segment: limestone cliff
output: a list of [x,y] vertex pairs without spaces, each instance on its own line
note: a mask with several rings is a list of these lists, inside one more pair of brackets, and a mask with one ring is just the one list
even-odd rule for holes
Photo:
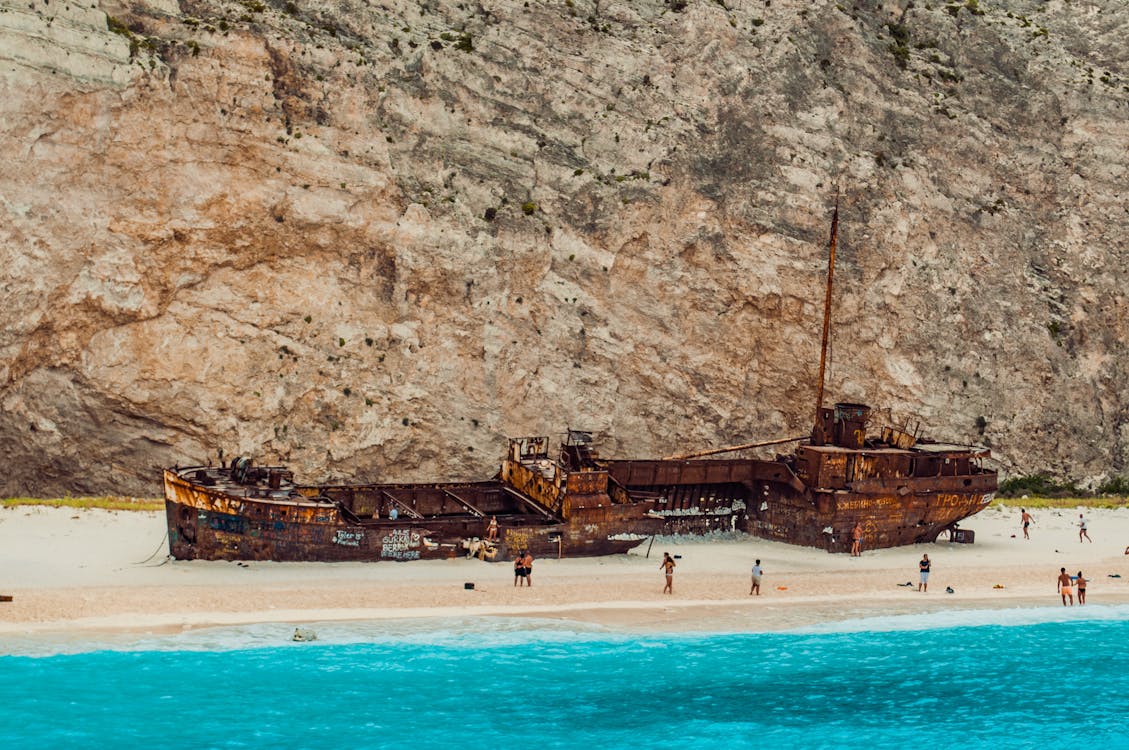
[[842,191],[829,400],[863,400],[942,439],[989,444],[1004,470],[1097,478],[1129,471],[1127,196],[1129,153],[1129,12],[1123,0],[814,1],[810,0],[423,0],[146,0],[0,0],[0,494],[157,492],[161,465],[215,460],[217,449],[287,462],[306,478],[485,478],[494,472],[507,435],[550,433],[578,425],[604,434],[606,454],[641,456],[808,432],[812,418],[831,204]]

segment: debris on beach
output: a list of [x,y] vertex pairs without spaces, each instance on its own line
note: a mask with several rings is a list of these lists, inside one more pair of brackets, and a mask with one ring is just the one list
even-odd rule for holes
[[317,635],[312,629],[295,628],[292,640],[298,642],[305,642],[317,640]]

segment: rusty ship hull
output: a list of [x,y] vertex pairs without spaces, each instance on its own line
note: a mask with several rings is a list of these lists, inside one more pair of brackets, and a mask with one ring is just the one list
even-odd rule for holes
[[[537,557],[595,556],[624,553],[661,529],[662,521],[613,486],[610,493],[608,472],[596,468],[565,471],[543,451],[548,438],[526,438],[512,441],[510,453],[495,480],[461,483],[303,485],[294,483],[292,473],[283,466],[254,466],[244,458],[225,466],[176,467],[163,472],[170,555],[177,559],[303,561],[362,561],[436,559],[471,556],[493,561],[509,559],[525,550]],[[497,539],[488,539],[490,518],[497,522]]]
[[850,552],[855,525],[861,526],[862,548],[871,549],[935,541],[943,532],[955,532],[959,523],[988,506],[997,488],[997,473],[982,466],[989,454],[986,449],[930,442],[893,427],[885,427],[879,437],[866,437],[870,409],[864,405],[841,403],[830,409],[822,409],[816,431],[790,454],[777,456],[775,460],[741,459],[702,459],[611,460],[600,462],[613,479],[635,495],[653,497],[653,512],[664,519],[664,533],[699,534],[726,530],[743,531],[757,537],[840,552]]

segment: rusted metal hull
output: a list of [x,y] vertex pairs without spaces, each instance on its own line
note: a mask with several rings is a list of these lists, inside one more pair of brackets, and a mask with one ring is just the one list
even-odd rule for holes
[[744,530],[758,537],[825,549],[829,552],[849,552],[852,545],[852,530],[857,522],[862,527],[862,549],[886,548],[935,541],[941,533],[983,509],[992,499],[991,493],[927,493],[905,497],[888,494],[866,494],[851,492],[816,492],[812,501],[805,496],[765,496],[766,510],[751,509],[744,520]]
[[[796,453],[773,460],[742,459],[654,460],[610,460],[603,463],[611,477],[635,496],[649,495],[664,520],[663,534],[737,530],[763,538],[838,552],[850,552],[853,527],[860,525],[864,550],[935,541],[940,534],[988,506],[997,487],[997,473],[980,469],[970,459],[970,450],[936,452],[872,445],[868,447],[800,446]],[[914,471],[926,472],[927,476],[913,476]]]
[[[633,505],[580,507],[566,521],[497,481],[461,484],[299,486],[283,483],[272,489],[269,480],[249,485],[232,480],[231,470],[219,466],[166,470],[164,476],[170,554],[177,559],[304,561],[360,561],[442,559],[471,555],[494,561],[508,560],[521,551],[529,551],[536,557],[572,557],[625,553],[645,538],[639,529],[656,531],[659,521],[644,517],[647,509]],[[489,516],[498,522],[498,540],[484,546]],[[389,498],[394,498],[399,518],[388,518]]]

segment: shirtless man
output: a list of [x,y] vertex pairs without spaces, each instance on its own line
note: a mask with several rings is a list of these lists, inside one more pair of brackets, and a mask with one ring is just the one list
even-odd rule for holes
[[862,529],[860,521],[856,523],[852,531],[852,541],[851,556],[861,556],[861,549]]
[[1033,523],[1033,518],[1025,509],[1021,509],[1021,522],[1022,522],[1024,538],[1029,539],[1029,535],[1028,528],[1031,523]]
[[666,583],[662,593],[667,593],[672,594],[673,571],[676,564],[669,553],[664,552],[664,558],[659,567],[664,570]]
[[760,559],[757,559],[752,569],[751,586],[750,595],[759,595],[760,593],[761,580],[763,573]]
[[1079,513],[1079,541],[1082,542],[1084,538],[1092,543],[1092,539],[1089,537],[1087,529],[1088,523],[1083,514]]
[[525,586],[532,587],[532,567],[534,559],[532,554],[527,550],[522,558]]
[[1060,574],[1058,577],[1058,582],[1057,587],[1062,598],[1063,606],[1066,606],[1068,596],[1072,607],[1074,604],[1074,600],[1071,577],[1066,573],[1065,568],[1060,568]]

